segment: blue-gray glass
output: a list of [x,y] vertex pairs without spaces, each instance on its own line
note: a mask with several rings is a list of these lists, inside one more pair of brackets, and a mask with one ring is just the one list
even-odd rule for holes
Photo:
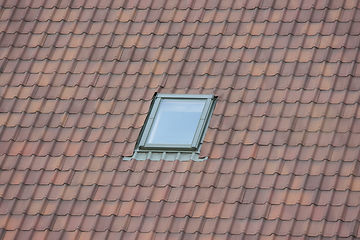
[[175,144],[173,145],[182,144],[190,145],[192,143],[206,100],[202,99],[193,99],[189,100],[177,99],[162,99],[157,112],[150,132],[147,141],[148,144]]

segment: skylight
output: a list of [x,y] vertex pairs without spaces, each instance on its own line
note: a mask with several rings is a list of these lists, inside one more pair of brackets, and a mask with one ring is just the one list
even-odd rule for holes
[[154,149],[172,150],[176,151],[181,150],[196,150],[198,149],[208,123],[215,101],[215,97],[212,95],[190,95],[168,94],[159,94],[155,96],[149,115],[143,129],[138,146],[140,150],[145,149],[149,150]]

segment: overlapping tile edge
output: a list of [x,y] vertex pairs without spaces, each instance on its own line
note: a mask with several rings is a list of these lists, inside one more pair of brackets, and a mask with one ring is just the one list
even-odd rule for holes
[[[359,52],[360,30],[359,5],[357,1],[180,1],[93,1],[42,1],[3,1],[0,5],[0,168],[0,236],[4,239],[216,239],[300,239],[359,239],[360,184],[359,151],[360,135],[358,106],[360,82]],[[220,96],[201,149],[201,156],[210,158],[204,162],[156,161],[122,161],[123,156],[131,156],[154,92],[168,93],[213,94]]]

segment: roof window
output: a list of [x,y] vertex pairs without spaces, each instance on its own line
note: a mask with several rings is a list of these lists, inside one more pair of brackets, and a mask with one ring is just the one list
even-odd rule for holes
[[[156,94],[153,99],[147,118],[140,134],[134,155],[139,154],[161,154],[165,153],[170,154],[182,154],[199,153],[200,147],[214,107],[216,98],[214,95],[199,95],[177,94]],[[164,158],[158,157],[154,160],[159,160]]]

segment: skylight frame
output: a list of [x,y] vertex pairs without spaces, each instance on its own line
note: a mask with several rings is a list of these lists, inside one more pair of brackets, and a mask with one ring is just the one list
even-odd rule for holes
[[[166,151],[196,151],[200,149],[201,143],[205,133],[216,102],[216,97],[213,95],[189,94],[156,94],[153,99],[149,112],[138,141],[137,148],[140,151],[144,150],[145,151],[161,150]],[[161,101],[166,99],[175,100],[197,100],[201,99],[206,100],[198,122],[191,144],[151,144],[147,142],[152,128],[153,127],[155,118],[159,110],[160,105]]]

